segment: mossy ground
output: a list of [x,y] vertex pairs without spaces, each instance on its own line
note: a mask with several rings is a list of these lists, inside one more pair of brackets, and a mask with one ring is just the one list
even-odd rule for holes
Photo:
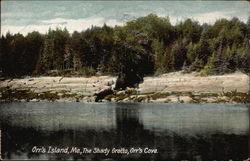
[[186,97],[190,98],[188,102],[193,103],[250,103],[250,94],[248,93],[244,93],[233,91],[234,92],[213,93],[202,93],[182,92],[165,92],[159,93],[161,92],[153,93],[140,94],[135,90],[131,90],[131,88],[129,92],[125,90],[125,91],[116,92],[115,94],[109,95],[104,98],[105,99],[109,101],[114,100],[118,102],[130,101],[131,102],[153,102],[156,100],[160,99],[164,100],[165,103],[172,102],[171,98],[175,98],[179,103],[184,103],[187,102],[182,99],[182,97]]
[[84,96],[80,96],[75,93],[71,93],[67,91],[57,91],[59,92],[52,91],[48,91],[36,93],[30,89],[13,89],[8,87],[6,88],[0,88],[0,102],[15,102],[26,101],[28,102],[33,100],[42,101],[46,101],[53,102],[61,98],[73,98],[78,99],[83,97]]
[[[166,103],[171,102],[176,102],[183,103],[187,102],[194,103],[250,103],[250,93],[243,93],[235,91],[230,92],[214,93],[203,93],[181,92],[168,92],[148,93],[140,94],[136,89],[130,88],[123,91],[117,91],[112,94],[106,96],[102,101],[121,102],[156,102],[159,100]],[[37,93],[29,89],[13,89],[8,87],[6,88],[0,88],[0,102],[9,102],[30,101],[34,100],[41,101],[48,101],[53,102],[62,99],[73,98],[69,100],[80,101],[84,101],[84,98],[88,98],[86,96],[77,94],[78,93],[73,93],[69,91],[49,91]],[[188,101],[181,99],[184,97],[189,98]]]
[[58,94],[53,92],[45,92],[37,93],[33,92],[29,89],[13,89],[6,87],[8,88],[1,88],[0,91],[1,94],[0,97],[1,102],[9,102],[24,101],[22,100],[29,101],[34,99],[45,100],[54,101],[59,98]]

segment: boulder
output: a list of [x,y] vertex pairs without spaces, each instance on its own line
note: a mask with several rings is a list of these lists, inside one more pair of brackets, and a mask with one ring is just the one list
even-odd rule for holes
[[138,74],[136,72],[130,71],[132,72],[123,72],[119,74],[117,79],[116,81],[115,90],[124,90],[128,87],[133,88],[137,88],[139,84],[139,83],[143,81],[143,77],[142,77]]
[[95,102],[98,102],[105,98],[105,96],[113,94],[115,92],[111,89],[113,88],[105,88],[107,89],[102,89],[102,90],[95,94],[94,93],[95,97],[96,95]]

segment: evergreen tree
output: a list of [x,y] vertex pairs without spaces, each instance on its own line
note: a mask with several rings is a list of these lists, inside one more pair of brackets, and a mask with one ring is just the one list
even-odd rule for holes
[[[221,19],[210,25],[206,24],[200,25],[198,22],[188,19],[174,26],[170,22],[169,17],[159,17],[155,14],[151,14],[128,22],[122,26],[110,27],[105,24],[101,27],[94,26],[82,32],[75,32],[71,34],[65,29],[51,29],[44,35],[37,32],[28,33],[26,36],[19,34],[13,34],[8,33],[0,38],[1,47],[0,50],[0,71],[6,76],[18,76],[35,74],[48,74],[51,70],[62,71],[69,71],[74,68],[74,73],[81,73],[84,75],[93,75],[98,71],[105,74],[120,75],[125,73],[127,79],[134,76],[140,81],[144,75],[160,74],[184,69],[189,72],[194,71],[200,72],[203,74],[222,74],[239,70],[249,73],[250,51],[249,47],[250,35],[250,16],[246,24],[235,17],[230,20]],[[128,72],[133,74],[128,76]]]

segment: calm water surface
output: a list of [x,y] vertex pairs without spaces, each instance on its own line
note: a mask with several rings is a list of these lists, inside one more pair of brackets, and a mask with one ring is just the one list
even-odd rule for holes
[[[2,133],[2,157],[6,159],[42,159],[61,160],[59,159],[98,161],[103,160],[128,161],[139,160],[143,161],[184,160],[240,160],[247,159],[249,154],[249,105],[211,104],[135,104],[121,103],[122,104],[113,103],[10,103],[0,104],[0,122]],[[95,147],[102,148],[139,148],[143,149],[147,147],[153,149],[157,149],[159,153],[153,154],[136,153],[127,155],[123,154],[87,154],[82,155],[76,154],[64,154],[32,153],[33,146],[44,147],[54,146],[61,147],[86,147],[92,149]]]

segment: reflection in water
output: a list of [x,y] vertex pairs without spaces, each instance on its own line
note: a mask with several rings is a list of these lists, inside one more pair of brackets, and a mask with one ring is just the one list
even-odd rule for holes
[[[170,160],[242,160],[248,158],[249,113],[246,105],[200,104],[94,104],[72,103],[12,103],[10,104],[0,104],[0,119],[2,134],[2,150],[3,158],[10,159],[55,159],[59,160],[63,159],[101,160],[108,158],[114,160],[144,160],[142,161],[153,160],[157,161]],[[32,146],[53,146],[62,147],[71,146],[92,148],[96,147],[103,148],[144,148],[146,147],[159,149],[157,154],[132,154],[126,155],[116,154],[110,154],[106,156],[102,154],[95,155],[91,154],[81,155],[72,154],[68,155],[62,154],[36,154],[31,152]]]

